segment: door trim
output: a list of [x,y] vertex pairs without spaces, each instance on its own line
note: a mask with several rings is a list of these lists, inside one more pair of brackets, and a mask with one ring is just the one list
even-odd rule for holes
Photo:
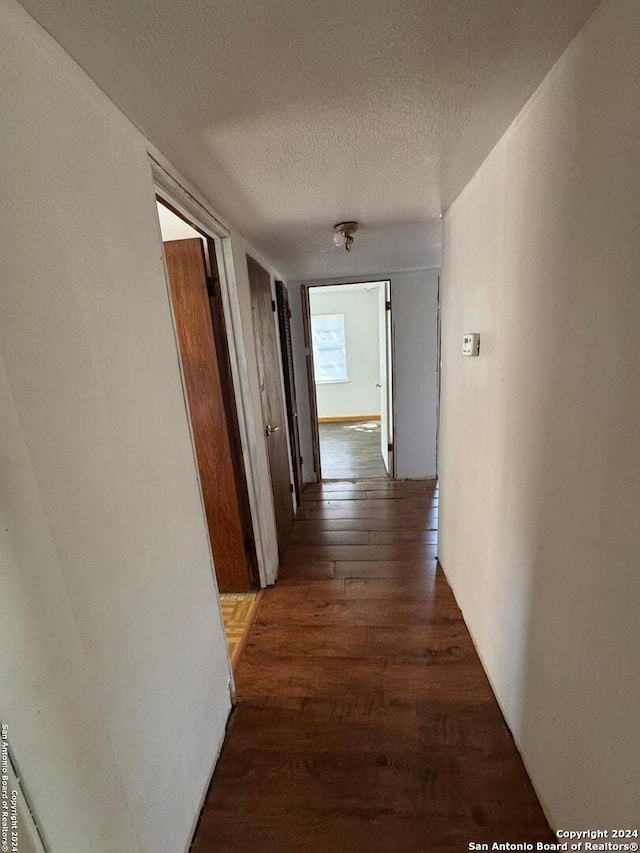
[[393,299],[392,276],[382,278],[359,278],[352,280],[311,282],[301,284],[302,318],[307,378],[307,384],[314,471],[317,483],[322,481],[319,428],[319,420],[317,412],[317,400],[315,390],[313,352],[311,337],[311,319],[310,288],[332,287],[366,283],[388,285],[390,308],[390,336],[389,345],[391,352],[391,364],[390,368],[391,384],[391,416],[393,443],[392,460],[392,469],[389,473],[390,479],[396,479],[397,440],[396,417],[395,334],[393,307]]
[[[150,154],[149,159],[155,192],[153,200],[155,206],[157,196],[214,241],[215,246],[221,297],[223,306],[232,382],[234,391],[250,511],[258,568],[260,587],[266,587],[269,582],[267,572],[267,546],[259,520],[261,514],[260,493],[258,484],[259,458],[256,440],[256,426],[253,414],[251,392],[243,333],[230,233],[209,210]],[[158,233],[161,245],[162,237],[158,222]]]
[[440,425],[442,362],[441,311],[441,275],[439,272],[438,276],[437,299],[437,389],[436,412],[436,480],[439,476],[440,449]]
[[296,512],[301,503],[303,486],[303,482],[296,388],[291,325],[292,312],[290,307],[288,290],[283,281],[275,280],[275,288],[280,350],[282,361],[282,369],[286,415],[288,423],[291,470],[296,501]]
[[395,331],[392,284],[391,278],[385,280],[389,284],[387,289],[390,315],[388,349],[391,355],[391,363],[388,367],[388,373],[391,379],[391,389],[390,402],[391,410],[390,415],[392,431],[392,449],[391,470],[389,473],[390,479],[396,479],[397,461],[397,440],[396,417],[396,383],[395,364],[396,360],[395,337]]
[[309,293],[309,288],[314,285],[303,284],[301,288],[302,310],[305,356],[308,392],[312,446],[313,464],[317,483],[322,481],[321,461],[317,403],[314,375],[315,371],[311,333],[311,313]]
[[260,586],[255,535],[249,498],[246,467],[241,440],[237,398],[233,380],[233,368],[228,339],[226,318],[227,314],[224,307],[217,258],[216,241],[210,236],[206,239],[209,258],[216,258],[216,269],[211,269],[209,300],[209,306],[215,308],[211,312],[215,343],[220,370],[220,378],[227,415],[228,431],[241,521],[245,538],[245,548],[249,560],[251,581],[253,588]]

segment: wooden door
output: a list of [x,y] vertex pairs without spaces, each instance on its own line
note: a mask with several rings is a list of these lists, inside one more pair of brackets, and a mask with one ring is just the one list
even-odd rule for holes
[[288,291],[283,282],[276,280],[276,298],[284,379],[285,397],[291,449],[295,493],[298,505],[301,501],[303,482],[301,448],[299,434],[298,416],[291,332],[291,311],[289,305]]
[[282,382],[274,313],[276,304],[272,297],[270,274],[251,257],[247,257],[251,296],[254,334],[256,346],[264,429],[266,438],[279,548],[282,554],[293,522],[293,507],[285,417],[282,393]]
[[242,510],[242,491],[236,477],[232,448],[237,456],[237,443],[232,440],[229,409],[236,401],[226,399],[223,391],[224,359],[217,349],[208,292],[208,284],[203,239],[195,238],[165,242],[164,247],[171,292],[174,316],[202,492],[219,590],[223,592],[245,591],[256,587],[255,554],[252,532],[247,529],[247,519]]

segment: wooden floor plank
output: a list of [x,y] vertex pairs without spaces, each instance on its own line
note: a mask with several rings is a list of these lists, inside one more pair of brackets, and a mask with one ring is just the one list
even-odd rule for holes
[[356,602],[338,599],[299,597],[295,605],[288,596],[282,596],[278,594],[271,597],[265,596],[254,623],[258,625],[268,625],[276,628],[282,625],[293,626],[307,626],[320,624],[341,626],[346,625],[356,626]]
[[411,496],[403,500],[393,499],[368,499],[364,501],[352,500],[334,500],[326,497],[314,502],[310,502],[302,508],[307,508],[309,512],[315,512],[317,517],[332,517],[323,513],[322,510],[339,510],[363,518],[385,517],[389,516],[393,517],[410,512],[414,515],[421,517],[427,512],[437,516],[438,511],[437,507],[431,507],[428,499]]
[[242,655],[289,657],[294,656],[305,657],[311,654],[315,657],[360,657],[410,660],[423,658],[450,662],[464,658],[474,658],[475,651],[462,622],[458,627],[448,622],[440,625],[420,626],[406,626],[400,631],[388,626],[344,626],[306,625],[304,630],[277,630],[269,625],[255,625]]
[[399,531],[403,530],[426,531],[436,531],[438,526],[437,518],[416,516],[410,517],[397,516],[388,518],[380,517],[373,520],[368,517],[351,516],[346,518],[308,518],[308,510],[300,509],[294,529],[302,528],[308,530],[324,531],[339,530],[365,530],[373,532],[382,531]]
[[[412,502],[395,502],[373,501],[358,502],[350,501],[341,501],[334,507],[325,507],[318,509],[302,507],[301,517],[305,518],[323,520],[345,518],[374,519],[388,519],[395,522],[401,519],[408,520],[417,526],[428,521],[436,521],[434,527],[437,528],[438,510],[433,510],[425,512],[424,508]],[[370,525],[375,530],[375,523]]]
[[433,544],[437,544],[437,529],[425,530],[410,528],[399,528],[384,530],[369,530],[371,525],[368,519],[359,522],[354,519],[339,519],[341,520],[320,521],[299,520],[291,534],[289,541],[293,543],[322,544],[392,544],[406,541],[410,542],[415,541]]
[[415,541],[426,543],[437,544],[437,530],[424,530],[407,528],[401,529],[379,530],[369,531],[369,540],[370,544],[390,544]]
[[304,530],[296,527],[292,532],[289,539],[290,544],[315,545],[337,545],[370,544],[370,532],[366,530],[346,531],[323,531],[320,527],[313,531]]
[[[427,491],[415,492],[408,493],[404,491],[392,490],[372,490],[366,492],[367,500],[397,500],[404,501],[417,499],[423,506],[437,507],[439,499],[437,495]],[[327,497],[333,497],[333,495]]]
[[283,563],[300,561],[304,558],[321,561],[330,561],[399,560],[403,559],[419,561],[427,559],[434,559],[437,554],[437,545],[433,543],[415,542],[403,542],[384,545],[333,545],[301,544],[293,541],[288,547],[283,559]]
[[419,560],[412,559],[382,560],[364,560],[338,561],[333,564],[332,577],[341,578],[396,578],[415,579],[420,582],[427,575],[434,574],[437,566],[436,557],[427,559]]
[[420,491],[438,491],[437,480],[394,480],[384,479],[382,480],[367,480],[361,481],[347,480],[305,485],[304,495],[311,495],[321,492],[342,491],[346,490],[366,492],[376,490],[398,491],[406,493],[412,493]]
[[409,493],[402,491],[386,489],[385,490],[359,491],[347,491],[319,492],[312,495],[305,495],[302,500],[302,505],[311,508],[319,508],[324,504],[340,501],[384,501],[397,500],[407,503],[412,502],[422,507],[437,508],[439,501],[438,495],[428,491],[413,491]]
[[553,837],[503,719],[460,612],[437,560],[437,489],[434,482],[366,481],[317,484],[307,488],[274,588],[266,590],[236,671],[237,704],[206,802],[194,848],[196,853],[362,853],[450,853],[468,849],[469,841],[552,841]]
[[301,579],[313,579],[320,580],[333,578],[335,575],[335,562],[327,560],[311,560],[302,559],[280,565],[278,579],[280,580]]
[[445,690],[451,701],[473,705],[491,703],[494,699],[483,671],[477,667],[477,661],[455,660],[444,665],[436,658],[405,661],[378,658],[310,656],[264,656],[248,655],[242,657],[238,666],[237,693],[239,701],[249,697],[253,702],[260,697],[269,697],[281,692],[293,697],[314,697],[349,698],[355,702],[364,695],[374,699],[402,697],[423,701],[438,698]]
[[487,756],[510,756],[513,746],[499,709],[484,706],[454,705],[450,702],[422,704],[404,699],[353,702],[342,699],[314,698],[294,699],[284,697],[275,701],[258,703],[247,700],[239,706],[230,724],[235,737],[226,747],[237,752],[255,749],[281,751],[298,750],[304,747],[311,752],[353,751],[355,742],[362,751],[434,748],[438,746],[454,747],[459,755],[469,750],[482,752]]
[[[373,599],[387,601],[400,598],[412,601],[431,600],[439,593],[449,599],[450,593],[446,581],[434,573],[423,572],[411,578],[402,578],[388,577],[384,578],[362,577],[342,579],[344,586],[343,597],[347,599]],[[333,583],[339,583],[341,579],[335,579]]]
[[439,506],[427,498],[418,500],[399,495],[381,497],[379,492],[377,497],[368,497],[363,505],[357,498],[346,498],[323,497],[316,500],[305,500],[301,505],[310,510],[347,510],[362,517],[372,517],[394,513],[402,513],[412,509],[415,513],[422,513],[426,510],[436,514]]

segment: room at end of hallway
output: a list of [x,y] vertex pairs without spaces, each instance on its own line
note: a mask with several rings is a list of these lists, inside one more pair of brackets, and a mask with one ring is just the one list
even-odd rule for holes
[[387,478],[388,476],[380,451],[380,418],[376,420],[319,422],[319,431],[322,475],[324,480],[339,480],[381,478]]

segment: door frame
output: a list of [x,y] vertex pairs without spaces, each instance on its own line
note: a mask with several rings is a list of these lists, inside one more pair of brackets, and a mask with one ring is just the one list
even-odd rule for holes
[[297,510],[301,504],[303,487],[302,459],[300,442],[299,421],[296,390],[294,360],[291,327],[292,314],[289,299],[288,289],[284,282],[276,279],[275,283],[277,316],[284,391],[285,412],[288,424],[290,462]]
[[[214,244],[230,367],[249,506],[258,570],[260,587],[266,587],[269,582],[267,574],[267,547],[260,519],[260,492],[258,483],[259,457],[256,441],[256,427],[253,414],[251,391],[247,363],[247,357],[242,328],[241,312],[237,289],[230,232],[208,209],[149,153],[154,192],[154,206],[157,197]],[[158,221],[159,244],[163,241]],[[168,297],[171,305],[169,283],[167,278]],[[195,456],[195,449],[191,435],[192,448]]]
[[441,273],[438,274],[437,298],[437,389],[436,412],[436,479],[439,479],[440,445],[440,421],[441,399],[442,361],[441,296]]
[[395,332],[393,313],[393,298],[392,277],[380,278],[363,278],[351,280],[311,282],[301,284],[302,314],[309,408],[314,471],[317,483],[322,481],[319,427],[317,409],[317,401],[314,376],[315,375],[311,329],[310,289],[314,288],[331,287],[370,283],[383,285],[388,283],[389,287],[390,318],[389,329],[390,339],[387,343],[391,353],[391,367],[390,371],[391,383],[391,418],[393,442],[392,461],[392,471],[388,473],[390,479],[396,479],[396,461],[397,457],[396,442],[396,423]]

